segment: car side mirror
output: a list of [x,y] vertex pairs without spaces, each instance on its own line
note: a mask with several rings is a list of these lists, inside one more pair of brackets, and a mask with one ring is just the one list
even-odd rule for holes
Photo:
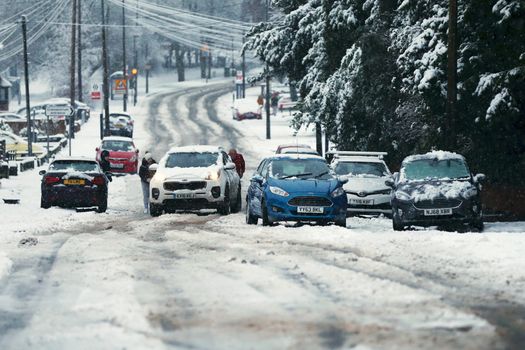
[[39,176],[40,175],[42,176],[46,174],[46,171],[44,170],[40,170],[39,172]]
[[256,174],[252,176],[251,181],[255,182],[259,184],[262,184],[264,180],[264,179],[261,175],[257,174]]
[[482,173],[478,173],[480,174],[475,175],[473,179],[474,183],[481,183],[486,180],[486,175]]
[[148,167],[149,171],[156,172],[158,168],[158,164],[152,164]]
[[385,181],[385,185],[391,188],[394,188],[395,184],[395,183],[394,179],[390,178],[386,180]]
[[345,184],[348,183],[349,179],[348,177],[343,175],[344,176],[338,176],[338,180],[341,184]]
[[236,169],[236,168],[235,164],[230,162],[231,163],[227,163],[224,167],[225,170],[232,170]]

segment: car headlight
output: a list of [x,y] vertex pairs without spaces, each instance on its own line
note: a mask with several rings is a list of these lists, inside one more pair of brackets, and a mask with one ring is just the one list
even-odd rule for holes
[[205,177],[206,180],[211,180],[215,181],[219,179],[220,175],[221,174],[217,171],[210,171]]
[[289,196],[289,194],[287,192],[280,188],[279,187],[269,186],[269,188],[270,192],[276,195],[282,196],[285,197]]
[[411,200],[411,196],[405,192],[401,191],[395,191],[395,198],[401,201],[409,201]]
[[335,198],[340,196],[345,195],[345,192],[343,188],[341,187],[336,188],[331,194],[331,197]]
[[463,190],[462,196],[467,199],[471,198],[477,195],[478,193],[477,189],[474,187],[472,187],[468,189],[464,191]]

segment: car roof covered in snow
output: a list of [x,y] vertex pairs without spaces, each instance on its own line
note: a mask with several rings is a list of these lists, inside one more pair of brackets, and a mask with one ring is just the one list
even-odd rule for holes
[[105,136],[102,141],[122,141],[133,142],[133,139],[128,137],[116,136]]
[[318,155],[316,150],[313,149],[308,147],[309,148],[303,147],[287,147],[281,150],[281,154],[297,154],[295,153],[303,154],[307,154]]
[[125,117],[132,118],[130,114],[122,112],[113,112],[108,115],[111,117]]
[[224,151],[223,147],[218,146],[206,145],[194,145],[190,146],[182,146],[172,147],[168,152],[168,154],[177,153],[202,153],[217,152]]
[[60,161],[70,161],[75,162],[73,161],[84,162],[89,162],[98,163],[95,159],[87,157],[73,156],[59,156],[61,157],[57,157],[51,162]]
[[344,156],[340,157],[334,158],[333,163],[355,162],[378,163],[383,163],[385,162],[381,159],[377,157],[365,156]]
[[324,161],[326,160],[322,157],[318,155],[309,154],[293,153],[286,153],[284,154],[276,154],[269,157],[267,158],[272,160],[281,159],[319,159]]
[[407,157],[403,160],[403,163],[407,163],[419,160],[432,159],[443,160],[452,159],[463,160],[464,162],[465,158],[461,155],[453,152],[443,151],[432,151],[427,153],[423,154],[412,155]]

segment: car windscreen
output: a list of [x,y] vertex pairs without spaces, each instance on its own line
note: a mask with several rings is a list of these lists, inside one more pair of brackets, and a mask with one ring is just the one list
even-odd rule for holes
[[335,170],[336,174],[340,175],[361,176],[372,176],[381,177],[390,175],[387,168],[386,168],[385,164],[377,162],[340,162],[336,164]]
[[217,164],[219,153],[213,152],[183,152],[181,153],[173,153],[168,155],[165,166],[168,168],[183,168],[204,167],[208,167]]
[[127,141],[115,140],[106,140],[108,141],[103,141],[102,146],[101,148],[104,150],[113,151],[128,152],[133,151],[134,148],[132,142]]
[[421,159],[406,163],[401,170],[402,177],[407,180],[441,179],[454,179],[470,177],[469,171],[464,161],[460,159],[436,159]]
[[96,162],[84,161],[71,161],[55,161],[49,165],[49,171],[70,172],[76,171],[77,172],[100,172],[100,168]]
[[270,175],[275,178],[282,179],[295,179],[293,178],[308,179],[315,178],[324,180],[333,178],[333,177],[329,168],[325,161],[321,159],[301,159],[285,158],[283,159],[277,159],[272,161]]

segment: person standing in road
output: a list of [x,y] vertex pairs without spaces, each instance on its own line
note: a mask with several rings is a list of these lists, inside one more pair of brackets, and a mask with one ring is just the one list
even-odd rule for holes
[[236,170],[239,175],[241,179],[245,171],[245,162],[244,158],[242,154],[238,153],[236,149],[233,148],[229,150],[229,155],[236,167]]
[[142,161],[141,165],[139,169],[139,176],[141,180],[142,191],[143,193],[143,197],[144,213],[148,213],[149,209],[149,199],[150,185],[150,181],[153,176],[148,167],[156,162],[152,156],[150,152],[146,152]]
[[271,96],[270,103],[271,101],[272,113],[275,117],[276,116],[278,108],[279,97],[279,93],[277,92],[273,92]]
[[109,151],[107,150],[103,150],[101,153],[99,163],[104,173],[109,172],[111,167],[108,159],[109,155]]

